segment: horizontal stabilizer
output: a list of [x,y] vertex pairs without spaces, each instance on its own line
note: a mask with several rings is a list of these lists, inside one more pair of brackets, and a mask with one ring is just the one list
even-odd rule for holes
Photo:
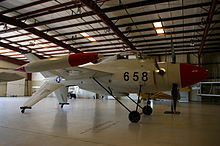
[[[30,62],[35,62],[41,60],[40,58],[39,58],[35,55],[31,53],[27,53],[29,54],[25,54],[25,55],[29,61]],[[43,72],[39,72],[46,78],[51,77],[55,75],[56,74],[52,73],[52,71],[45,71]]]
[[32,96],[32,97],[25,102],[23,106],[24,107],[30,107],[32,106],[41,100],[46,97],[51,93],[62,86],[63,86],[63,84],[52,82],[50,82],[46,81]]
[[0,71],[0,82],[5,82],[14,81],[22,79],[26,77],[26,73],[18,72],[11,71],[7,70],[3,71]]

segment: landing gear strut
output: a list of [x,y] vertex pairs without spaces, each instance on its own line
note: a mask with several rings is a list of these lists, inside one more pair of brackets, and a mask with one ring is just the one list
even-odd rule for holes
[[[93,77],[93,80],[100,86],[108,93],[117,101],[118,101],[118,103],[122,105],[129,113],[128,117],[129,119],[132,123],[136,123],[139,122],[140,118],[141,118],[141,114],[138,111],[138,107],[139,107],[144,111],[142,112],[146,115],[150,115],[152,112],[152,108],[147,105],[146,108],[146,110],[144,110],[144,108],[139,105],[139,102],[134,101],[131,97],[127,96],[130,100],[136,104],[136,110],[132,111],[126,106],[118,99],[113,95],[111,88],[108,87],[108,89],[103,86],[97,79]],[[142,85],[140,85],[139,90],[138,96],[138,100],[137,101],[141,100],[140,99],[140,95],[142,87]],[[148,114],[145,114],[146,113]]]
[[151,103],[149,99],[148,98],[147,105],[143,107],[143,113],[146,115],[151,115],[153,110],[152,109],[150,105],[150,103]]
[[26,109],[31,109],[31,107],[25,106],[21,107],[20,106],[21,112],[22,113],[24,113]]
[[69,103],[59,103],[61,106],[62,109],[64,105],[69,105]]

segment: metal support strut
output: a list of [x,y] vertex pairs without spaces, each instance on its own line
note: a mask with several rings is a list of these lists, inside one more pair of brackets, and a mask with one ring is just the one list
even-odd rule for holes
[[129,96],[127,96],[131,101],[137,105],[142,109],[144,108],[138,104],[139,103],[133,100],[135,99],[133,99]]
[[142,85],[140,85],[139,88],[138,97],[138,101],[136,105],[136,112],[138,109],[140,99],[140,95],[142,87]]
[[121,104],[127,111],[131,112],[131,110],[130,110],[118,99],[114,96],[110,88],[109,89],[109,90],[104,87],[100,82],[93,77],[93,80],[98,84],[108,93],[117,101],[120,103],[118,104]]
[[[91,78],[101,87],[109,94],[117,101],[118,101],[118,103],[122,105],[129,113],[128,117],[131,122],[133,123],[137,123],[140,119],[141,118],[140,115],[141,115],[138,111],[138,107],[140,107],[145,115],[150,115],[152,112],[152,108],[149,106],[141,107],[137,101],[136,103],[131,97],[127,96],[130,100],[136,104],[136,110],[134,111],[129,110],[129,108],[124,105],[121,101],[114,96],[110,87],[106,88],[94,77]],[[141,84],[139,89],[138,96],[138,101],[140,100],[140,95],[142,87],[142,86]]]

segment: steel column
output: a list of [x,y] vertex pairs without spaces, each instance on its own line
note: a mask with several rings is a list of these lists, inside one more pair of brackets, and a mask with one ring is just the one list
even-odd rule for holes
[[213,16],[215,12],[216,7],[218,0],[212,0],[211,5],[209,10],[207,19],[206,20],[206,24],[203,35],[201,43],[199,50],[198,57],[198,61],[200,67],[201,64],[201,57],[202,51],[204,47],[206,40],[206,38],[208,34],[210,26],[211,25]]

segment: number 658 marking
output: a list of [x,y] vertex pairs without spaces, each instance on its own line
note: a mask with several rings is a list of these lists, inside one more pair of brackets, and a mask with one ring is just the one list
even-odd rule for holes
[[130,76],[133,80],[134,81],[139,81],[139,79],[143,81],[147,81],[148,79],[148,73],[147,72],[143,72],[139,74],[139,72],[135,72],[131,73],[132,75],[129,74],[129,72],[124,72],[124,79],[125,81],[129,81],[130,80]]

